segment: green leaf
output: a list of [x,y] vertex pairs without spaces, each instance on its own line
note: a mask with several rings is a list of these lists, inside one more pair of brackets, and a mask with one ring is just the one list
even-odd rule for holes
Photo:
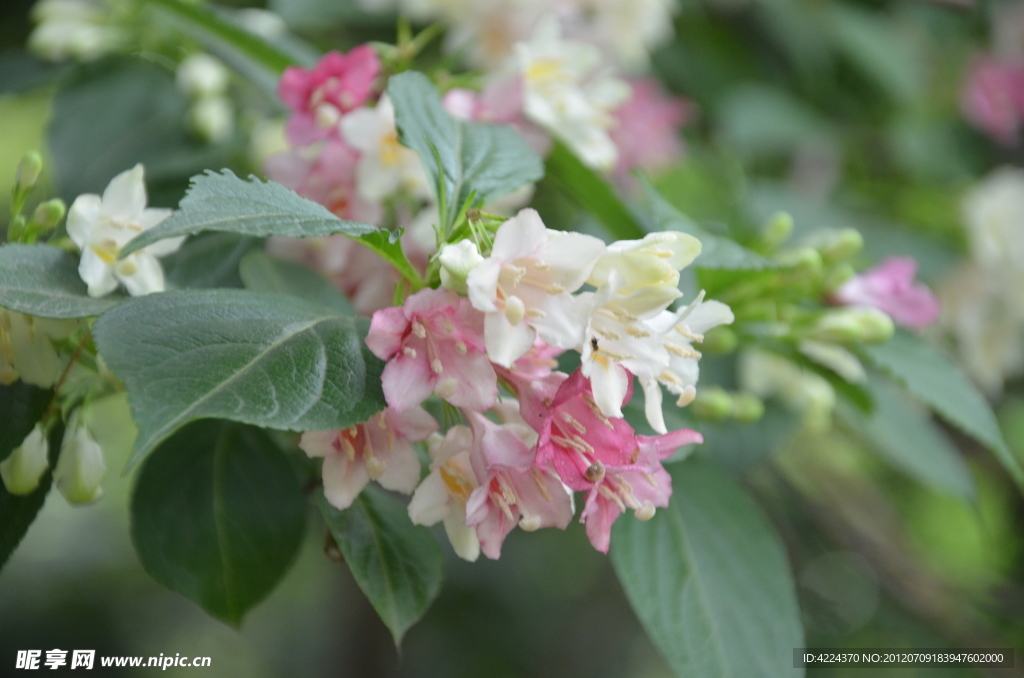
[[241,260],[239,271],[246,288],[256,292],[265,292],[292,295],[320,305],[335,311],[340,315],[353,316],[354,312],[350,303],[330,282],[303,265],[273,257],[261,251],[252,251]]
[[678,676],[709,678],[774,678],[803,676],[803,670],[793,668],[792,649],[802,646],[804,641],[792,578],[781,542],[749,497],[722,471],[703,460],[690,459],[667,467],[673,477],[673,495],[669,508],[660,510],[646,523],[625,515],[615,523],[611,545],[611,560],[630,602],[652,640]]
[[169,287],[178,289],[187,288],[193,289],[230,287],[241,288],[243,284],[238,271],[241,259],[248,253],[263,244],[260,239],[229,233],[210,233],[188,239],[178,251],[161,260]]
[[952,494],[968,500],[976,499],[976,490],[969,469],[948,437],[932,423],[927,415],[914,405],[910,396],[902,389],[882,379],[872,378],[869,382],[869,389],[876,406],[873,415],[869,416],[841,403],[837,409],[840,418],[852,433],[860,437],[895,466],[923,484],[940,492]]
[[232,149],[228,144],[212,145],[199,141],[187,126],[190,101],[177,87],[172,73],[161,67],[139,60],[104,59],[96,63],[77,67],[75,77],[66,79],[53,98],[53,115],[47,131],[47,143],[58,194],[70,204],[81,193],[101,193],[115,175],[139,163],[144,163],[151,199],[159,184],[173,183],[176,197],[188,177],[210,166],[224,166]]
[[147,0],[152,4],[161,8],[217,37],[267,68],[280,75],[287,67],[296,64],[294,59],[255,35],[221,18],[206,8],[177,0]]
[[227,232],[249,236],[264,237],[272,235],[298,237],[317,237],[340,233],[356,239],[380,254],[418,288],[422,286],[419,276],[406,259],[398,241],[398,234],[363,223],[339,219],[324,206],[300,196],[286,187],[271,181],[262,181],[252,175],[248,181],[241,179],[228,170],[218,173],[208,170],[205,174],[192,177],[191,184],[177,211],[155,227],[140,234],[123,247],[119,256],[123,258],[134,251],[163,239],[207,231]]
[[992,450],[1017,484],[1024,490],[1024,468],[1004,441],[995,416],[985,399],[956,365],[939,354],[921,339],[903,330],[898,330],[892,339],[884,344],[863,347],[861,352],[864,358],[903,385],[944,419]]
[[765,405],[765,412],[761,419],[749,424],[735,421],[715,422],[703,421],[694,426],[704,437],[704,443],[696,447],[695,454],[734,473],[742,472],[767,459],[782,447],[799,429],[800,419],[789,409],[774,401],[767,401]]
[[[439,168],[442,173],[446,195],[437,198],[444,203],[446,214],[441,215],[445,230],[453,224],[461,208],[474,192],[477,200],[485,204],[544,176],[542,162],[517,133],[508,126],[455,120],[444,108],[436,89],[423,73],[410,71],[390,77],[387,90],[395,111],[396,122],[401,143],[417,152],[436,186]],[[434,155],[435,148],[440,162],[440,169]]]
[[397,645],[410,627],[421,618],[440,591],[443,577],[441,551],[436,541],[426,528],[413,525],[404,506],[375,487],[367,486],[348,510],[340,511],[328,503],[321,491],[316,497],[316,502],[356,581],[392,634]]
[[694,266],[704,268],[734,270],[748,270],[774,268],[775,264],[761,255],[741,245],[731,238],[710,233],[681,213],[656,191],[650,183],[645,181],[644,184],[654,222],[659,230],[684,232],[696,237],[702,244],[701,253],[695,261]]
[[[43,415],[52,399],[53,389],[42,389],[19,381],[9,385],[0,385],[0,461],[5,460],[13,450],[21,444]],[[0,481],[0,570],[3,567],[31,525],[43,504],[52,482],[51,473],[48,469],[44,474],[37,489],[28,495],[16,496],[9,493]],[[50,434],[51,458],[55,457],[56,449],[60,442],[64,427],[59,426]]]
[[0,247],[0,307],[38,317],[61,319],[81,318],[99,315],[127,298],[122,294],[114,294],[99,298],[88,297],[86,285],[78,274],[78,257],[59,248],[43,245],[6,244]]
[[591,212],[609,231],[616,239],[641,239],[647,232],[630,210],[620,199],[611,185],[602,177],[586,166],[561,142],[556,140],[545,162],[545,176],[561,191],[569,197],[581,207]]
[[144,568],[158,582],[192,600],[217,619],[238,627],[247,611],[270,593],[293,561],[301,545],[305,522],[305,497],[288,460],[263,430],[233,423],[210,420],[192,423],[164,442],[140,469],[131,502],[131,533],[135,549]]
[[129,300],[98,319],[93,332],[100,352],[114,374],[124,382],[139,433],[128,465],[129,469],[181,426],[195,419],[220,418],[276,429],[299,431],[341,429],[364,421],[385,407],[380,380],[383,363],[367,350],[362,340],[367,321],[343,317],[323,307],[288,296],[237,290],[194,290],[163,293]]

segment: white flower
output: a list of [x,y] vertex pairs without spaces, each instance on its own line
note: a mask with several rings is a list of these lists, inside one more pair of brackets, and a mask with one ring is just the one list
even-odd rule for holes
[[393,107],[385,94],[374,108],[362,108],[354,110],[341,119],[340,129],[346,143],[361,152],[356,170],[357,190],[366,201],[378,202],[400,190],[405,190],[420,198],[427,199],[431,198],[431,190],[422,164],[417,153],[401,145],[398,140]]
[[78,410],[72,416],[65,432],[58,461],[54,473],[54,480],[58,489],[70,504],[83,504],[92,502],[100,498],[103,493],[101,482],[107,472],[102,449],[89,432],[84,424],[79,422]]
[[570,295],[586,281],[594,264],[606,249],[602,240],[582,234],[547,230],[535,209],[526,209],[504,223],[497,231],[490,256],[470,270],[467,279],[469,297],[473,307],[485,313],[485,342],[489,359],[507,368],[531,347],[537,334],[549,344],[563,348],[572,348],[580,344],[584,323],[580,301]]
[[233,102],[227,97],[220,95],[209,95],[201,98],[194,104],[190,112],[190,122],[192,127],[201,138],[211,143],[220,143],[230,138],[234,131],[234,120],[235,112]]
[[120,281],[133,297],[165,290],[164,273],[156,258],[173,253],[180,247],[184,237],[163,240],[133,253],[119,261],[118,255],[122,247],[140,233],[151,228],[170,216],[171,209],[146,208],[147,197],[143,177],[144,167],[140,164],[112,178],[102,197],[94,194],[80,195],[71,206],[67,220],[67,233],[82,252],[78,273],[87,284],[89,296],[100,297],[114,290]]
[[227,69],[222,62],[206,53],[197,53],[187,57],[179,64],[176,73],[176,81],[179,88],[189,96],[197,98],[224,93],[228,87],[230,75]]
[[561,139],[589,166],[605,170],[612,169],[617,159],[617,149],[608,132],[614,121],[612,110],[629,98],[631,90],[628,84],[600,70],[601,54],[594,46],[562,38],[557,20],[549,16],[540,22],[530,41],[516,44],[516,54],[524,85],[524,112],[525,116]]
[[25,495],[31,493],[38,487],[39,481],[48,466],[48,444],[45,433],[38,423],[18,447],[0,464],[0,476],[8,492],[13,495]]
[[466,293],[468,289],[466,283],[467,277],[472,268],[484,260],[475,244],[470,240],[464,240],[454,244],[449,244],[442,247],[438,256],[441,267],[441,282],[444,287],[460,293]]
[[74,321],[54,320],[36,318],[0,309],[0,384],[11,384],[20,378],[27,383],[46,388],[54,384],[61,368],[61,361],[50,340],[66,338],[78,324]]
[[974,188],[964,199],[963,214],[968,234],[972,258],[983,266],[1003,269],[1024,270],[1024,170],[1006,167],[997,170]]
[[38,24],[29,37],[29,46],[33,52],[48,60],[57,61],[71,57],[83,61],[90,61],[115,50],[125,42],[123,33],[115,27],[108,25],[110,12],[104,3],[91,0],[42,0],[33,7],[32,16]]
[[613,52],[618,62],[633,71],[647,66],[650,50],[670,40],[673,34],[673,14],[676,4],[671,0],[592,0],[587,5],[587,11],[579,12],[584,25],[571,33],[591,41]]
[[681,232],[665,231],[648,234],[641,240],[618,241],[609,245],[606,252],[593,268],[587,283],[599,287],[608,284],[610,272],[615,270],[622,276],[623,287],[617,290],[618,294],[627,295],[642,287],[653,286],[664,286],[674,289],[678,287],[679,272],[694,261],[701,251],[701,242],[691,235]]
[[467,426],[457,425],[449,429],[444,438],[434,433],[428,441],[428,449],[432,460],[430,473],[416,489],[408,507],[412,523],[429,526],[443,520],[448,537],[456,553],[465,560],[474,561],[480,556],[480,545],[475,528],[466,526],[466,502],[478,484],[471,463],[470,454],[473,444],[472,432]]

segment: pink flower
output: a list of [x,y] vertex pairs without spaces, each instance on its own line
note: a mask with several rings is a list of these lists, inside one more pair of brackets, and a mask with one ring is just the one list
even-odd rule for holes
[[422,408],[417,407],[401,413],[389,408],[371,418],[368,422],[342,430],[306,432],[302,435],[299,445],[311,458],[320,457],[324,459],[322,473],[325,497],[335,507],[342,510],[349,507],[370,480],[374,480],[387,489],[411,494],[419,482],[421,467],[411,443],[425,440],[438,429],[437,422]]
[[1018,140],[1020,123],[1024,113],[1024,67],[1011,64],[1006,64],[986,56],[976,60],[971,69],[962,94],[961,107],[966,118],[996,141],[1005,145],[1014,145]]
[[671,480],[660,464],[680,446],[702,442],[701,434],[685,429],[656,436],[638,436],[624,419],[604,417],[594,400],[588,380],[578,370],[564,382],[554,397],[540,432],[536,463],[543,467],[553,467],[563,482],[573,490],[588,492],[581,520],[587,527],[588,537],[595,548],[603,552],[608,551],[611,526],[620,514],[628,508],[633,510],[637,518],[645,520],[653,516],[656,507],[667,507],[671,493]]
[[360,154],[339,139],[332,139],[321,146],[291,149],[274,155],[265,161],[263,168],[266,177],[283,185],[299,194],[324,206],[340,218],[376,224],[381,218],[381,205],[363,200],[356,190],[356,175],[355,170]]
[[655,80],[645,79],[631,82],[632,93],[629,99],[614,111],[616,123],[609,132],[618,150],[618,160],[614,172],[619,180],[628,180],[630,170],[637,168],[653,171],[664,168],[680,157],[684,151],[679,129],[693,118],[693,107],[685,98],[665,96]]
[[889,257],[877,266],[854,277],[841,286],[832,296],[833,301],[846,305],[863,305],[880,309],[889,315],[899,324],[915,329],[921,329],[935,322],[940,312],[939,303],[928,287],[921,283],[915,284],[914,279],[917,269],[917,262],[911,257]]
[[527,531],[553,526],[564,530],[573,515],[571,498],[557,477],[533,464],[534,454],[520,436],[522,429],[515,424],[499,425],[474,412],[465,412],[474,439],[471,460],[478,485],[471,493],[466,504],[466,525],[475,527],[481,550],[488,558],[498,559],[505,538],[517,524]]
[[404,306],[387,308],[374,313],[366,342],[371,351],[380,358],[388,361],[382,376],[384,394],[389,405],[400,412],[418,405],[433,392],[455,406],[483,412],[495,403],[497,395],[496,375],[484,352],[483,331],[483,315],[472,308],[469,300],[444,289],[424,289],[409,297]]
[[380,73],[380,62],[374,50],[369,45],[362,45],[352,50],[346,55],[333,51],[326,54],[311,70],[293,66],[286,69],[278,85],[278,94],[282,100],[293,112],[286,129],[287,136],[294,144],[303,146],[330,136],[337,136],[337,125],[342,115],[363,105],[371,94],[374,82]]

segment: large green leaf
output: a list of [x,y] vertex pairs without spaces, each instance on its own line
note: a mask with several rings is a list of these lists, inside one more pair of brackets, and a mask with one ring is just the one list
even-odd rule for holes
[[397,234],[363,223],[340,219],[323,206],[300,196],[286,187],[271,181],[261,181],[252,175],[248,181],[241,179],[227,169],[218,174],[209,170],[204,174],[192,177],[190,188],[173,215],[156,226],[140,234],[123,247],[119,256],[123,258],[132,252],[160,240],[207,231],[218,231],[258,237],[270,236],[315,237],[342,233],[358,240],[384,257],[415,285],[419,284],[419,277],[402,252]]
[[754,423],[745,423],[732,420],[721,422],[701,421],[695,427],[704,436],[704,443],[696,448],[695,454],[733,472],[743,472],[769,458],[794,436],[799,428],[800,420],[791,410],[774,401],[767,401],[763,417]]
[[342,315],[355,315],[352,306],[334,285],[305,266],[273,257],[261,251],[252,251],[241,260],[239,271],[246,288],[253,291],[285,294],[295,296],[331,309]]
[[771,268],[776,265],[763,256],[741,245],[729,237],[710,233],[681,213],[658,193],[649,182],[643,182],[645,187],[653,220],[659,230],[684,232],[696,237],[702,244],[701,253],[693,264],[698,267],[730,270],[741,269],[745,270]]
[[[20,381],[10,385],[0,385],[0,461],[6,459],[14,449],[19,446],[44,414],[53,396],[53,389],[42,389]],[[11,495],[0,481],[0,569],[5,564],[31,525],[43,504],[52,482],[51,473],[48,469],[44,474],[37,489],[28,495],[19,496]],[[64,429],[59,426],[51,432],[50,439],[52,463]]]
[[78,271],[78,257],[59,248],[39,244],[35,245],[7,244],[0,247],[0,307],[38,317],[65,319],[88,317],[98,315],[125,299],[124,294],[114,294],[99,298],[88,297],[86,284],[81,280]]
[[404,506],[375,487],[367,487],[347,510],[340,511],[329,504],[322,493],[317,495],[316,502],[356,581],[391,632],[397,645],[412,625],[421,618],[440,591],[442,582],[442,554],[436,541],[427,529],[413,525]]
[[973,479],[967,466],[948,437],[930,421],[927,415],[918,408],[904,390],[882,379],[872,377],[868,386],[876,407],[870,416],[840,401],[837,411],[841,419],[854,434],[860,436],[895,466],[922,483],[941,492],[953,494],[969,500],[975,498],[976,492]]
[[902,384],[943,418],[992,450],[1019,486],[1024,490],[1024,469],[1020,461],[1006,445],[993,412],[984,398],[957,366],[938,353],[920,338],[903,330],[898,330],[891,340],[883,344],[863,347],[862,353],[867,360]]
[[273,589],[293,561],[301,545],[305,521],[305,497],[288,460],[263,430],[229,422],[209,420],[191,424],[164,442],[140,469],[131,502],[131,529],[134,546],[146,571],[160,583],[200,604],[210,615],[237,627],[246,613]]
[[194,419],[221,418],[276,429],[300,431],[337,429],[363,422],[385,406],[379,379],[384,364],[366,350],[361,338],[365,321],[339,316],[332,310],[288,296],[237,290],[191,290],[166,293],[128,300],[100,318],[94,329],[97,345],[109,368],[124,382],[139,431],[129,468],[180,427]]
[[242,288],[243,284],[239,274],[240,261],[247,253],[262,245],[261,239],[230,233],[208,233],[190,239],[175,253],[161,260],[169,288],[221,288],[225,287]]
[[645,235],[646,231],[630,210],[620,199],[611,185],[594,171],[586,166],[561,142],[555,141],[545,161],[545,176],[562,192],[583,208],[591,212],[609,231],[617,239],[640,239]]
[[166,69],[138,59],[132,61],[110,59],[78,67],[74,78],[67,78],[53,98],[53,114],[47,133],[47,143],[58,194],[69,203],[82,193],[101,193],[115,175],[141,162],[145,165],[147,185],[153,190],[160,183],[173,182],[176,196],[188,177],[210,166],[223,166],[230,156],[231,146],[204,144],[187,127],[189,100],[176,86],[173,74]]
[[542,161],[510,126],[455,120],[444,108],[436,89],[422,73],[410,71],[393,76],[388,82],[388,95],[394,107],[399,136],[402,143],[417,152],[437,185],[439,160],[446,194],[438,198],[444,203],[443,226],[450,226],[472,193],[478,202],[486,203],[543,177]]
[[803,676],[803,670],[793,668],[792,651],[804,644],[793,581],[781,542],[751,500],[724,472],[705,461],[693,458],[668,466],[673,479],[673,494],[670,506],[657,512],[652,520],[644,523],[628,516],[619,519],[614,526],[611,550],[612,562],[630,602],[655,645],[679,676],[707,678],[775,678]]

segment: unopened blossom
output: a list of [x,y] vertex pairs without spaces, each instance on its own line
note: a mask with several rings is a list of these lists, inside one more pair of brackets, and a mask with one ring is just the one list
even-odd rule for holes
[[480,545],[475,528],[466,525],[466,503],[478,484],[470,459],[473,446],[473,434],[467,426],[457,425],[450,428],[443,438],[437,434],[432,435],[428,442],[428,450],[432,461],[429,473],[417,487],[408,506],[408,512],[413,523],[430,526],[443,521],[448,538],[457,554],[465,560],[473,562],[479,557]]
[[651,173],[664,169],[680,158],[684,151],[680,129],[692,116],[692,105],[682,98],[668,96],[662,92],[658,83],[652,79],[638,79],[630,82],[631,90],[630,98],[614,110],[616,123],[609,132],[619,154],[614,174],[619,181],[627,181],[630,171],[638,168]]
[[534,464],[535,453],[521,437],[528,428],[518,422],[511,424],[497,424],[474,412],[465,413],[473,433],[473,449],[471,460],[478,485],[471,493],[466,505],[466,524],[475,527],[482,551],[489,558],[498,559],[504,539],[517,525],[528,532],[549,526],[564,529],[572,518],[573,510],[571,498],[559,478],[549,471]]
[[667,506],[671,492],[671,480],[661,467],[661,462],[681,446],[702,442],[700,434],[689,429],[658,436],[637,436],[631,426],[622,418],[605,416],[597,405],[587,378],[578,370],[564,382],[555,394],[540,431],[536,464],[553,467],[561,479],[571,489],[588,493],[581,521],[586,523],[588,536],[596,549],[607,553],[612,522],[626,509],[632,509],[638,518],[644,520],[651,518],[656,508]]
[[885,312],[899,324],[915,329],[923,329],[936,321],[939,315],[938,301],[926,285],[914,282],[918,263],[911,257],[889,257],[877,266],[851,278],[832,294],[832,299],[840,304],[872,306]]
[[78,324],[73,321],[36,318],[0,308],[0,385],[10,385],[19,379],[44,389],[51,387],[58,377],[62,364],[59,356],[53,345],[53,341],[67,338]]
[[230,74],[223,62],[206,53],[196,53],[185,58],[178,66],[176,72],[176,82],[179,88],[187,95],[197,98],[222,94],[226,91],[230,81]]
[[48,458],[49,448],[45,430],[38,423],[19,446],[13,450],[7,458],[0,463],[0,478],[8,492],[13,495],[25,495],[31,493],[38,487],[39,481],[49,465]]
[[293,66],[286,69],[279,82],[278,93],[283,102],[293,111],[286,132],[290,140],[297,145],[305,145],[337,134],[337,127],[344,114],[363,106],[372,92],[374,83],[380,72],[380,62],[374,50],[369,45],[360,45],[344,55],[334,50],[323,56],[311,70]]
[[102,449],[82,421],[77,409],[69,421],[64,435],[58,460],[53,475],[55,486],[70,504],[84,504],[93,502],[100,498],[103,493],[101,482],[106,473],[106,466]]
[[81,251],[79,274],[88,286],[88,294],[93,297],[105,296],[122,283],[130,295],[136,297],[165,290],[165,280],[163,270],[157,258],[173,253],[181,246],[185,237],[169,238],[135,251],[123,259],[117,259],[122,247],[139,234],[155,226],[171,215],[172,209],[146,208],[147,199],[142,164],[113,177],[102,196],[87,193],[77,197],[68,212],[67,233]]
[[428,288],[411,295],[402,307],[387,308],[374,313],[365,343],[375,355],[388,362],[382,374],[383,391],[389,405],[400,412],[418,405],[433,393],[455,406],[480,411],[488,409],[498,397],[496,376],[484,351],[483,338],[483,318],[470,304],[468,299],[459,297],[449,290]]
[[591,45],[562,38],[559,23],[551,16],[538,26],[530,40],[516,44],[517,61],[524,82],[524,110],[526,117],[565,142],[589,167],[610,171],[617,162],[617,148],[608,133],[614,122],[613,110],[628,98],[630,89],[624,81],[612,76],[601,64],[601,53]]
[[469,297],[474,307],[485,314],[485,334],[487,354],[497,364],[507,367],[529,350],[538,335],[549,344],[563,348],[575,348],[581,341],[584,320],[580,301],[570,295],[583,285],[605,248],[601,240],[588,235],[548,230],[535,210],[525,209],[504,223],[496,233],[490,256],[471,270],[467,278]]
[[777,354],[759,349],[747,349],[740,353],[738,363],[738,376],[741,387],[762,399],[779,398],[790,408],[802,414],[806,426],[814,431],[827,430],[831,424],[831,416],[836,404],[835,389],[820,375]]
[[419,481],[421,468],[412,443],[425,440],[438,429],[437,422],[422,408],[414,407],[401,413],[389,407],[364,423],[342,430],[305,432],[301,437],[299,447],[310,457],[324,458],[322,473],[325,498],[335,507],[342,510],[348,508],[371,479],[390,490],[411,494]]
[[340,127],[343,138],[347,144],[361,153],[356,167],[357,187],[360,196],[367,201],[378,202],[399,191],[404,191],[419,199],[430,199],[431,189],[422,162],[416,152],[400,144],[395,123],[394,109],[388,97],[383,95],[375,108],[361,108],[346,115],[341,119]]
[[29,37],[28,45],[32,51],[47,60],[58,61],[69,58],[85,61],[91,61],[116,50],[126,43],[126,36],[121,29],[111,24],[111,11],[109,5],[102,0],[42,0],[33,6],[32,18],[38,24]]

